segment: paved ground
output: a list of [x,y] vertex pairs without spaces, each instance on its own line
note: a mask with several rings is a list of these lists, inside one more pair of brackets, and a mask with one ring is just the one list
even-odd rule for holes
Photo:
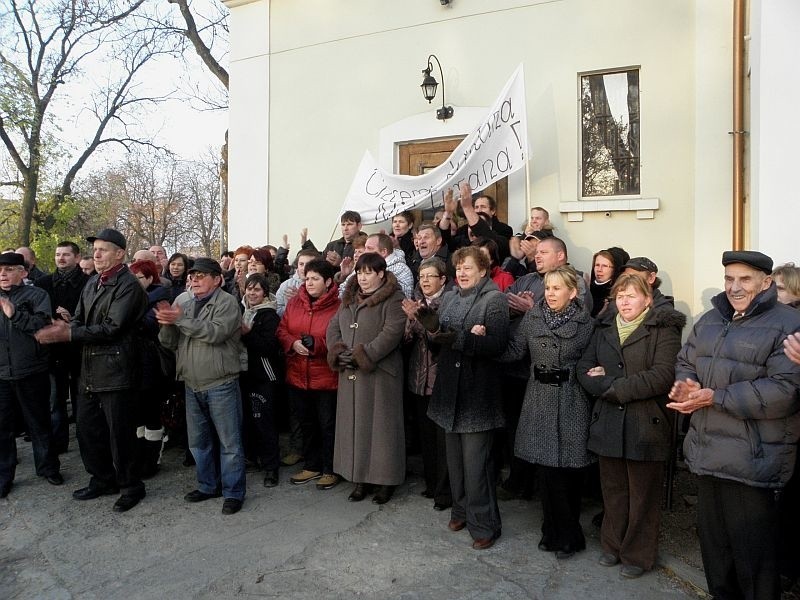
[[553,554],[537,551],[541,513],[538,503],[518,500],[502,503],[503,536],[490,551],[474,551],[467,530],[453,534],[446,527],[449,514],[433,511],[432,502],[420,497],[421,481],[411,476],[390,503],[380,508],[369,501],[348,503],[349,483],[324,492],[309,486],[292,486],[287,481],[294,468],[281,469],[281,485],[273,490],[262,487],[260,473],[249,473],[249,491],[242,513],[223,517],[220,513],[221,499],[190,506],[181,497],[194,487],[194,469],[181,467],[178,451],[165,453],[163,471],[147,483],[148,497],[128,514],[112,513],[113,496],[82,503],[71,499],[71,492],[88,481],[76,449],[63,456],[65,485],[57,488],[32,475],[30,446],[20,441],[21,459],[14,488],[8,498],[0,501],[0,599],[256,598],[331,599],[345,598],[462,599],[675,599],[698,598],[699,590],[688,582],[702,583],[701,574],[666,555],[659,569],[633,582],[619,578],[618,568],[603,568],[596,563],[599,547],[595,529],[587,522],[597,507],[585,508],[588,549],[568,561],[557,561]]

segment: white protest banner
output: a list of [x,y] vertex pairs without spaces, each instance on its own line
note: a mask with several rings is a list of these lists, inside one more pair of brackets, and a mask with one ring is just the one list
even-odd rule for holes
[[457,188],[460,182],[467,181],[474,191],[479,191],[525,166],[528,156],[526,109],[523,66],[520,64],[482,121],[456,148],[447,161],[429,172],[419,176],[397,175],[382,170],[372,155],[366,152],[355,175],[341,212],[351,210],[359,212],[363,223],[378,223],[406,210],[442,206],[445,191],[450,188]]

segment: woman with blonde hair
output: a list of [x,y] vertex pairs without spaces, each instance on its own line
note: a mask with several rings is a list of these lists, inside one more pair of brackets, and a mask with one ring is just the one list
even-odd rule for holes
[[545,290],[543,296],[525,315],[501,360],[510,362],[530,355],[530,374],[515,439],[515,456],[536,465],[541,481],[541,497],[543,512],[542,537],[538,546],[540,550],[555,552],[558,559],[566,559],[585,548],[585,539],[579,520],[583,469],[595,460],[587,449],[591,402],[576,380],[575,365],[591,338],[593,323],[578,293],[578,275],[572,267],[564,265],[544,275]]

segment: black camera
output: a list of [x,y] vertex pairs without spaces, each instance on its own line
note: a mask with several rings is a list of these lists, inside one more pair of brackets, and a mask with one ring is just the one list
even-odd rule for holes
[[308,334],[306,334],[301,336],[300,340],[302,345],[309,350],[313,351],[315,343],[314,342],[314,337]]

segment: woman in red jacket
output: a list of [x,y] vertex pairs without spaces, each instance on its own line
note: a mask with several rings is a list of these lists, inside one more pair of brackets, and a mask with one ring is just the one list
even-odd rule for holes
[[278,329],[277,335],[286,356],[286,372],[287,394],[298,410],[303,436],[305,463],[304,469],[290,478],[291,484],[300,485],[317,479],[316,488],[324,490],[329,489],[338,484],[339,478],[333,471],[333,459],[338,375],[329,368],[327,361],[326,331],[330,321],[338,311],[339,303],[338,288],[333,280],[334,269],[326,260],[317,259],[308,263],[305,268],[305,284],[288,303]]

